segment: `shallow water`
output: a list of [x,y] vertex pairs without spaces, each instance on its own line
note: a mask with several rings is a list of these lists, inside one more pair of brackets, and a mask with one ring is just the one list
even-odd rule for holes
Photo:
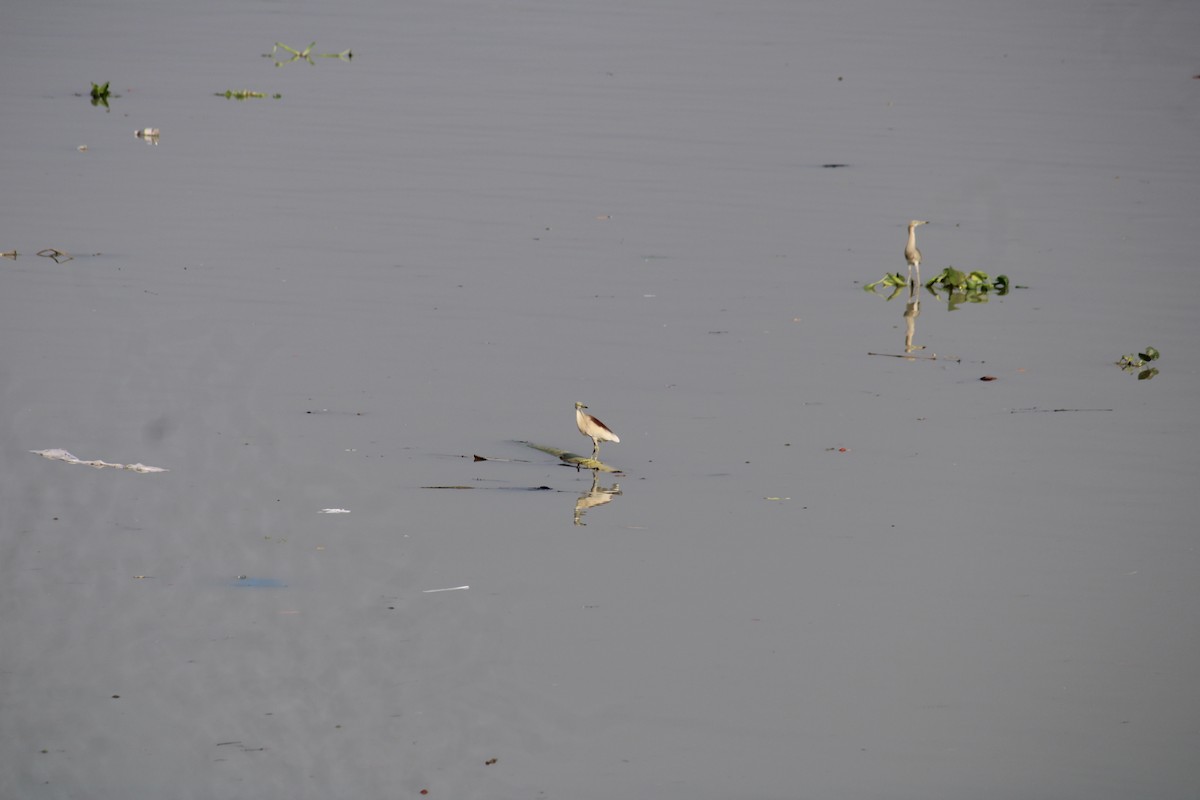
[[[1198,711],[1197,462],[1196,198],[1200,196],[1194,7],[859,1],[826,8],[794,3],[362,3],[332,11],[270,2],[178,6],[109,0],[75,9],[21,0],[0,29],[1,250],[0,319],[7,344],[0,366],[0,697],[0,796],[41,797],[538,797],[1195,797]],[[947,265],[1007,275],[1027,288],[955,309],[925,292],[914,338],[935,361],[867,355],[904,352],[904,297],[866,296],[860,286],[903,267],[905,222],[932,219],[918,234],[926,279]],[[600,456],[625,472],[597,478],[607,501],[579,512],[594,479],[519,441],[590,453],[572,418],[578,399],[622,436]],[[29,454],[56,447],[88,460],[167,467],[163,475],[88,468]],[[1153,381],[1123,374],[1112,362],[1150,344],[1164,353]],[[315,52],[355,56],[271,66],[274,41],[301,48],[316,39]],[[108,79],[117,95],[107,112],[74,95]],[[283,95],[241,102],[213,96],[231,88]],[[62,264],[32,254],[52,246],[75,257]],[[162,130],[157,146],[130,135],[144,126]]]

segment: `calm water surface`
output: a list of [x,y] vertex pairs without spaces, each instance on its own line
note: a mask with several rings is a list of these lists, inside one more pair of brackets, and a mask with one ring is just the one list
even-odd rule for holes
[[[0,320],[6,344],[0,364],[0,797],[207,797],[706,798],[1195,798],[1200,662],[1195,399],[1200,389],[1195,279],[1200,6],[1165,2],[1122,7],[1079,3],[557,3],[168,4],[112,0],[75,7],[19,0],[0,27],[0,252]],[[1027,288],[955,308],[927,291],[914,327],[921,360],[867,355],[904,353],[906,296],[865,295],[862,285],[901,269],[906,222],[933,220],[918,231],[926,279],[947,266],[1006,274]],[[519,441],[588,453],[572,417],[578,399],[622,436],[600,452],[621,474],[579,473]],[[160,475],[74,465],[29,454],[52,447],[102,461],[169,468]],[[1112,362],[1151,344],[1164,354],[1151,381],[1122,373]],[[273,66],[273,43],[303,48],[354,55]],[[109,109],[89,104],[90,82],[111,82]],[[240,102],[213,95],[246,88],[269,96]],[[33,255],[46,247],[71,254],[64,264]],[[157,145],[131,134],[159,127]]]

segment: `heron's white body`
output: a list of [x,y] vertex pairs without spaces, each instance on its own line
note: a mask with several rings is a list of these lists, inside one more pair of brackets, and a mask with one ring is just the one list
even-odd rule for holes
[[904,251],[908,269],[909,284],[912,285],[914,267],[916,272],[916,285],[920,284],[920,269],[921,254],[916,245],[915,236],[915,230],[918,226],[928,224],[928,221],[912,220],[908,226],[908,240]]
[[593,459],[598,455],[599,443],[603,441],[620,442],[619,437],[601,421],[595,417],[582,411],[588,407],[581,402],[575,402],[577,426],[581,434],[592,439],[593,443]]

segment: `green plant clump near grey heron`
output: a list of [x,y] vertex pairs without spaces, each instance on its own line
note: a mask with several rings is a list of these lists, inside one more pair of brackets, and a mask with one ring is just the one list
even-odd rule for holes
[[[964,272],[949,266],[924,284],[925,288],[937,295],[940,288],[950,292],[950,300],[953,305],[964,301],[978,303],[987,302],[989,295],[1003,296],[1007,294],[1010,288],[1017,288],[1010,280],[1008,276],[1001,274],[992,279],[986,272],[978,271]],[[897,272],[887,274],[880,280],[863,285],[864,290],[874,294],[876,287],[881,286],[898,290],[909,285],[909,281],[904,274]],[[890,298],[896,296],[894,291]]]
[[956,291],[985,294],[994,290],[999,295],[1007,294],[1010,284],[1010,280],[1007,275],[1002,274],[993,279],[985,272],[979,271],[964,272],[949,266],[925,284],[927,288],[934,288],[939,285],[949,290]]

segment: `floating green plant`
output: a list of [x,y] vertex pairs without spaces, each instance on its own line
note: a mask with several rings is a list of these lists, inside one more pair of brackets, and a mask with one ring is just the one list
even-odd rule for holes
[[[317,42],[313,42],[303,50],[298,50],[280,42],[276,42],[273,47],[271,53],[263,55],[275,59],[275,67],[303,59],[311,64],[315,64],[313,58],[335,58],[349,62],[353,57],[352,51],[348,49],[339,53],[312,53]],[[280,50],[291,54],[291,58],[280,60],[277,56]]]
[[[235,99],[240,100],[264,98],[269,97],[266,93],[247,90],[227,90],[224,92],[215,93],[215,96],[224,97],[228,99]],[[283,96],[278,93],[269,96],[275,99],[279,99]]]
[[1147,380],[1157,375],[1159,371],[1155,366],[1143,369],[1148,363],[1160,359],[1160,353],[1155,347],[1147,347],[1144,352],[1124,355],[1115,363],[1128,373],[1137,372],[1138,380]]
[[91,83],[90,98],[91,104],[96,107],[103,107],[107,109],[110,97],[115,98],[119,95],[110,94],[110,83],[106,82],[102,84],[93,83]]
[[[961,302],[986,303],[991,293],[1002,297],[1007,294],[1012,285],[1007,275],[998,275],[993,279],[988,274],[981,271],[964,272],[949,266],[923,286],[940,299],[939,289],[947,290],[950,294],[948,299],[951,309]],[[897,296],[901,289],[908,286],[908,278],[899,272],[886,274],[880,280],[864,285],[864,291],[875,293],[876,287],[883,286],[894,290],[886,299],[890,300]]]
[[875,288],[880,285],[888,287],[901,288],[908,284],[907,278],[903,275],[897,272],[887,274],[878,281],[867,284],[863,287],[866,292],[874,292]]
[[988,274],[981,271],[973,271],[965,273],[952,267],[948,267],[924,285],[933,288],[939,285],[947,289],[970,293],[987,293],[994,290],[998,295],[1005,295],[1009,289],[1010,281],[1007,275],[998,275],[995,279],[991,279]]

